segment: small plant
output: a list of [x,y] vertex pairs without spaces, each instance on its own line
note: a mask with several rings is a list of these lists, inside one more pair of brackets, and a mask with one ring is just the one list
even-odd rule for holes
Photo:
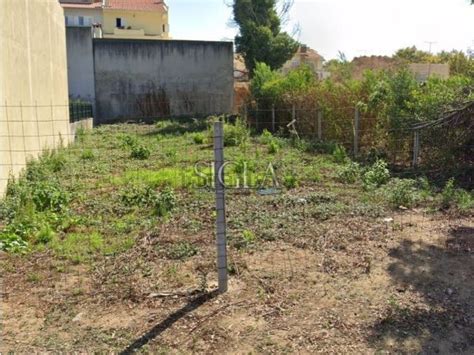
[[288,189],[292,189],[297,187],[298,185],[298,180],[296,176],[292,174],[288,175],[285,175],[283,179],[283,185]]
[[0,232],[0,251],[3,251],[13,253],[20,253],[25,251],[28,247],[28,243],[25,241],[19,236],[13,233],[10,233]]
[[138,139],[136,136],[126,135],[122,135],[124,136],[120,137],[121,145],[124,148],[132,148],[138,145]]
[[234,125],[225,123],[224,128],[224,145],[228,147],[234,146],[238,146],[244,144],[248,141],[249,137],[249,132],[245,124],[242,120],[237,120]]
[[84,149],[81,155],[81,159],[84,160],[93,160],[95,159],[95,155],[93,150],[91,149]]
[[69,196],[65,190],[60,186],[60,184],[53,180],[46,180],[34,184],[32,187],[32,200],[38,211],[50,211],[59,212],[64,209],[67,205],[69,201]]
[[346,162],[347,162],[348,158],[346,151],[344,147],[340,145],[336,145],[332,153],[333,161],[339,164],[342,164]]
[[183,260],[193,256],[197,254],[198,253],[198,249],[194,246],[191,244],[187,242],[180,242],[169,249],[168,253],[168,257],[172,259],[179,260]]
[[351,184],[349,183],[354,183],[359,180],[361,173],[361,169],[359,164],[355,162],[351,161],[346,164],[337,170],[337,177],[340,182]]
[[263,144],[267,145],[271,143],[274,139],[274,138],[271,132],[270,132],[266,129],[264,129],[259,139],[261,144]]
[[390,203],[393,207],[397,207],[401,206],[411,208],[419,199],[418,192],[416,187],[417,181],[410,179],[399,179],[397,178],[390,181],[386,188],[388,194],[388,198]]
[[474,208],[474,198],[473,194],[466,191],[462,189],[457,189],[454,184],[454,180],[452,177],[446,184],[441,193],[441,208],[446,209],[453,207],[455,207],[461,212],[465,212],[469,211]]
[[131,158],[141,160],[145,160],[149,158],[151,154],[150,150],[146,147],[142,145],[135,145],[137,146],[133,146],[131,152]]
[[204,143],[205,138],[204,134],[199,132],[200,133],[195,133],[193,136],[193,140],[195,144],[200,145]]
[[274,140],[271,140],[268,145],[268,153],[271,154],[276,154],[280,148],[278,142]]
[[169,214],[176,207],[177,201],[176,196],[173,190],[168,187],[159,194],[154,202],[155,211],[158,216],[163,217]]
[[244,230],[241,234],[237,239],[234,244],[237,249],[241,249],[248,248],[254,244],[256,244],[255,243],[257,239],[255,235],[252,231],[248,230]]
[[364,188],[367,190],[373,189],[379,187],[384,184],[387,183],[390,178],[390,173],[388,169],[387,164],[384,160],[378,160],[363,174],[362,181],[363,179]]
[[452,178],[450,179],[449,179],[442,191],[441,196],[441,206],[444,210],[452,206],[455,201],[456,194],[456,190],[454,186],[454,179]]

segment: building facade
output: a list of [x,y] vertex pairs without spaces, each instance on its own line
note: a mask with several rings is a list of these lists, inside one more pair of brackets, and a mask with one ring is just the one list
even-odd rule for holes
[[164,1],[156,0],[59,0],[64,10],[66,26],[73,27],[93,27],[94,38],[142,39],[169,39],[168,7]]
[[27,161],[36,157],[45,149],[52,149],[71,140],[69,120],[65,27],[63,11],[56,0],[0,0],[0,46],[1,50],[0,61],[0,195],[4,193],[9,177],[18,176],[26,165]]
[[327,78],[329,74],[325,71],[323,66],[324,62],[324,58],[316,51],[306,46],[302,45],[291,59],[284,64],[281,70],[285,74],[292,70],[296,69],[302,65],[307,65],[318,79],[323,79]]

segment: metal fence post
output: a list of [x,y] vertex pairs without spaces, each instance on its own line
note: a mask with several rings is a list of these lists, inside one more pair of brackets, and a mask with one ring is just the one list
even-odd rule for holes
[[323,115],[322,110],[318,110],[317,125],[317,130],[318,128],[317,134],[318,132],[318,138],[321,142],[322,138],[322,119]]
[[275,132],[276,130],[275,125],[276,127],[276,123],[275,120],[276,122],[275,111],[275,106],[273,103],[272,108],[272,131]]
[[218,276],[218,285],[219,293],[225,293],[228,288],[227,254],[226,228],[225,205],[224,165],[224,135],[223,122],[214,122],[214,150],[215,160],[214,164],[215,176],[216,212],[217,212],[216,225],[217,260]]
[[354,156],[357,156],[359,151],[359,131],[360,117],[360,113],[358,108],[355,109],[354,124]]
[[420,147],[419,132],[419,130],[414,130],[413,157],[413,167],[416,168],[418,164],[419,151]]

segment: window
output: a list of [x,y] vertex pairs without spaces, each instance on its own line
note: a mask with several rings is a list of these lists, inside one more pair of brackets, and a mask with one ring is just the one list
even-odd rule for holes
[[68,26],[69,26],[69,22],[70,22],[69,16],[65,16],[65,25]]
[[121,18],[116,18],[116,27],[118,28],[122,28],[123,26],[123,22]]
[[79,16],[79,26],[84,26],[85,25],[84,22],[84,17],[83,16]]
[[162,26],[162,32],[166,32],[166,26],[164,23]]

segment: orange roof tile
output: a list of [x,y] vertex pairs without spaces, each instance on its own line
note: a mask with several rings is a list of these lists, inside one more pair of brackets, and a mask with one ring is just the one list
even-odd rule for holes
[[167,10],[167,6],[163,0],[107,0],[107,4],[105,8],[111,9],[124,10],[149,11]]

